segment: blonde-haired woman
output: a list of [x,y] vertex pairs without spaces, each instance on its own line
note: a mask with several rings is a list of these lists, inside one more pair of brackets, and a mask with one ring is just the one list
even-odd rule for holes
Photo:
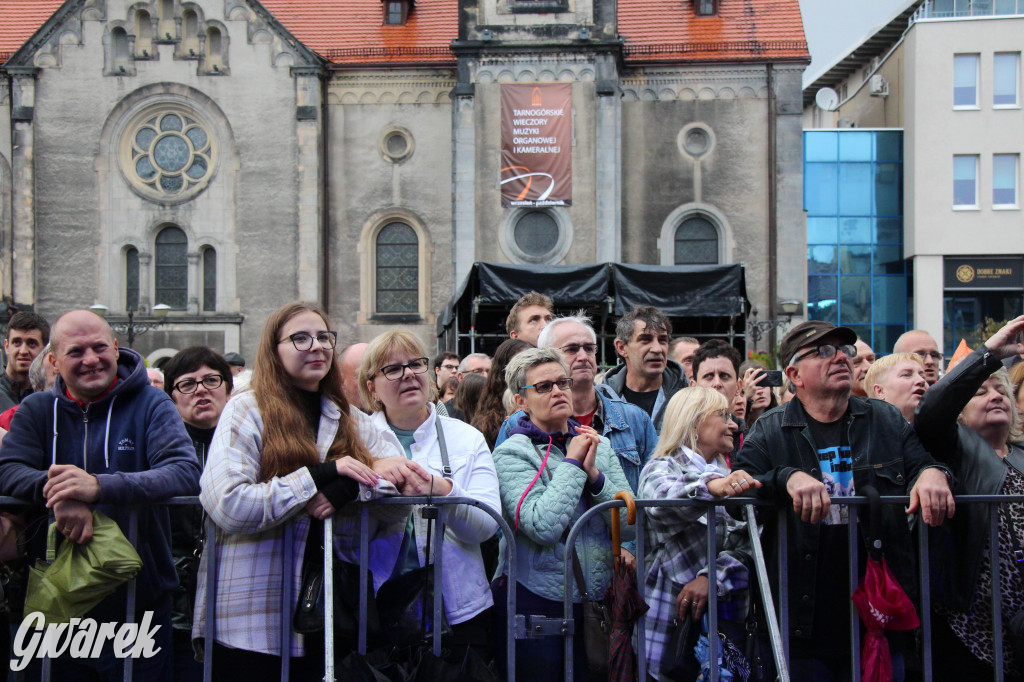
[[[724,457],[733,449],[733,435],[737,427],[728,409],[728,401],[718,391],[692,386],[675,394],[666,408],[663,430],[651,459],[641,472],[639,497],[646,499],[682,499],[705,500],[744,494],[761,484],[742,470],[729,472]],[[648,673],[656,680],[669,679],[661,675],[662,654],[677,619],[692,618],[697,621],[706,610],[709,591],[705,507],[701,506],[648,507],[647,542],[652,549],[647,558],[646,576],[647,600],[651,607],[646,620]],[[745,525],[729,516],[723,507],[713,507],[718,519],[717,595],[726,600],[732,592],[748,587],[748,576],[741,555],[746,544]]]
[[[215,628],[206,627],[206,566],[210,552],[204,552],[199,576],[193,637],[214,637],[213,679],[278,680],[281,654],[281,596],[284,561],[292,561],[291,605],[298,602],[310,517],[323,519],[357,497],[372,497],[386,486],[372,467],[380,457],[392,458],[400,452],[375,429],[368,417],[347,403],[334,353],[337,336],[324,312],[313,304],[291,303],[270,314],[260,334],[250,390],[234,395],[223,410],[201,480],[200,501],[218,528],[213,548],[217,557]],[[358,518],[351,514],[335,523],[335,549],[347,561],[358,562]],[[313,679],[321,674],[322,662],[307,654],[303,638],[295,637],[291,649],[293,679]],[[396,549],[404,519],[388,523],[372,516],[374,537],[391,538]],[[394,567],[395,550],[371,555],[369,564],[374,573]],[[285,546],[283,526],[295,518],[295,529],[292,546]]]
[[[429,362],[425,348],[417,336],[407,331],[389,331],[369,342],[360,367],[358,382],[363,401],[373,409],[372,421],[385,437],[405,452],[405,457],[381,461],[379,468],[415,466],[427,472],[427,486],[420,486],[420,495],[468,497],[478,500],[498,512],[501,508],[494,463],[482,432],[457,419],[437,416],[433,402],[434,385],[427,373]],[[442,555],[442,587],[445,613],[452,629],[449,648],[473,647],[484,660],[489,660],[490,609],[493,604],[479,544],[494,535],[498,523],[483,509],[466,505],[443,506],[439,518],[445,525],[445,543]],[[406,528],[396,565],[389,577],[397,577],[434,559],[426,555],[427,523],[416,513]]]

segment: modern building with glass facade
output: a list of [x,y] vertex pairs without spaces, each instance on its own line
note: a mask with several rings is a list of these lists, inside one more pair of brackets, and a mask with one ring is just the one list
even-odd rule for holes
[[[866,199],[867,168],[843,170],[846,163],[869,163],[860,152],[854,162],[844,150],[858,148],[846,135],[902,135],[902,253],[907,269],[886,269],[886,276],[908,278],[907,295],[899,305],[892,295],[879,295],[877,254],[884,264],[880,239],[890,239],[883,229],[871,236],[872,324],[877,352],[891,351],[891,333],[879,345],[878,324],[897,324],[905,301],[906,326],[929,331],[950,356],[962,338],[977,344],[987,319],[998,323],[1021,314],[1024,301],[1024,223],[1021,200],[1021,156],[1024,152],[1024,110],[1022,106],[1024,34],[1024,0],[965,2],[958,0],[913,0],[896,12],[890,21],[833,64],[805,78],[804,97],[805,161],[805,205],[808,211],[810,311],[854,324],[851,312],[867,319],[850,301],[866,301],[866,282],[850,290],[844,278],[867,277],[843,261],[842,247],[849,247],[845,196]],[[818,218],[833,210],[840,222],[835,240],[829,223],[820,231]],[[877,226],[888,218],[882,195],[877,195],[872,207]],[[837,177],[837,193],[829,194],[829,172]],[[873,157],[870,163],[891,163],[895,156]],[[828,261],[832,251],[817,246],[836,246],[836,265]],[[834,170],[817,164],[839,164]]]
[[889,348],[908,325],[908,276],[903,254],[903,216],[902,185],[903,173],[903,132],[891,130],[823,130],[804,132],[804,207],[807,213],[808,318],[829,321],[852,328],[874,348]]

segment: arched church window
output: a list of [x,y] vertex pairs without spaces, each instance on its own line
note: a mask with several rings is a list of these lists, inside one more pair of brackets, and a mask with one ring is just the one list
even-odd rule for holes
[[192,113],[175,108],[144,115],[127,129],[122,149],[122,161],[126,175],[134,186],[142,189],[146,195],[159,201],[164,199],[183,200],[203,189],[212,176],[215,160],[215,150],[208,126]]
[[138,248],[132,247],[128,247],[125,251],[125,292],[126,310],[136,310],[139,304],[140,284],[140,265]]
[[167,226],[157,234],[155,248],[155,300],[157,304],[163,303],[175,310],[185,310],[187,306],[188,290],[188,250],[187,237],[183,230],[174,226]]
[[217,282],[216,276],[217,264],[217,255],[215,249],[211,247],[206,247],[202,253],[202,264],[203,310],[207,312],[211,312],[216,310],[216,304]]
[[376,256],[376,298],[375,311],[379,314],[417,314],[419,310],[419,244],[417,236],[413,228],[403,222],[391,222],[383,227],[376,236],[375,248]]
[[136,58],[140,58],[144,59],[149,58],[153,55],[153,37],[151,16],[146,10],[138,10],[135,15],[135,28],[136,40],[135,44],[136,52]]
[[719,241],[717,228],[708,220],[700,216],[693,216],[683,221],[676,231],[675,236],[675,264],[693,265],[702,264],[717,264],[719,260]]

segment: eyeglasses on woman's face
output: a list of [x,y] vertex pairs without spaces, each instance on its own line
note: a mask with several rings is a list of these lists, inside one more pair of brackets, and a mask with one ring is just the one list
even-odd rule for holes
[[219,374],[207,374],[198,381],[194,379],[187,379],[177,382],[173,388],[183,395],[193,394],[197,391],[200,385],[210,391],[217,390],[224,382],[224,378]]
[[721,417],[725,421],[729,421],[736,422],[736,418],[734,414],[732,414],[728,408],[723,408],[714,410],[709,413],[708,418],[714,417],[716,416]]
[[411,359],[407,364],[390,364],[385,366],[380,369],[380,373],[387,379],[391,381],[396,381],[401,379],[404,375],[406,370],[413,374],[422,374],[426,372],[429,366],[429,360],[425,357]]
[[332,331],[322,331],[315,335],[305,332],[298,332],[290,335],[278,342],[280,343],[291,342],[296,350],[303,352],[312,350],[314,338],[321,347],[329,349],[333,349],[336,344],[338,332]]
[[573,385],[573,379],[568,377],[564,377],[554,381],[543,381],[533,384],[524,386],[519,390],[525,394],[528,388],[533,388],[537,394],[546,394],[551,392],[556,385],[563,392],[571,389]]

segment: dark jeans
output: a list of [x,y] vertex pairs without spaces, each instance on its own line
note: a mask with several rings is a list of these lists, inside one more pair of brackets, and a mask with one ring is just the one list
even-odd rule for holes
[[[515,642],[516,681],[539,682],[543,680],[562,679],[564,667],[564,640],[561,636],[533,639],[522,639]],[[507,576],[500,576],[492,586],[494,602],[494,649],[496,668],[500,676],[504,679],[507,669],[506,645],[507,621]],[[542,598],[520,584],[516,585],[516,610],[518,614],[534,615],[563,618],[563,603]],[[581,627],[577,627],[577,635],[573,640],[573,657],[574,679],[578,681],[595,682],[607,678],[592,673],[588,670],[584,648]],[[574,603],[573,618],[578,625],[582,624],[582,606]]]
[[174,629],[173,634],[174,664],[174,682],[201,682],[203,678],[203,664],[195,660],[195,652],[192,645],[190,631]]

